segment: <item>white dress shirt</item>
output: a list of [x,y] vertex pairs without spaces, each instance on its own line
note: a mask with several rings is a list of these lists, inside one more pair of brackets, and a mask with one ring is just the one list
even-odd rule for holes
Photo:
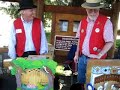
[[[21,19],[23,23],[24,28],[26,37],[25,48],[24,52],[29,51],[35,51],[34,42],[33,44],[32,35],[32,27],[33,21],[27,22],[24,20],[23,20],[22,16]],[[16,48],[15,50],[16,42],[16,31],[13,23],[12,26],[10,30],[10,34],[9,37],[10,35],[9,39],[8,52],[9,57],[10,55],[10,58],[15,59],[16,57]],[[42,20],[41,23],[41,41],[40,54],[44,54],[48,52],[48,46],[46,37],[43,25]]]

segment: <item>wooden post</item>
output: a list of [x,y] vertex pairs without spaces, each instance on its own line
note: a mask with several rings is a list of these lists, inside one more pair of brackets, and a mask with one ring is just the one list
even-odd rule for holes
[[54,13],[52,13],[52,28],[51,33],[52,31],[51,35],[51,39],[50,43],[53,45],[54,45],[54,41],[55,33],[55,26],[56,18],[56,14]]
[[44,8],[44,0],[36,0],[37,10],[36,17],[41,18],[43,21]]
[[113,16],[112,14],[111,19],[113,24],[114,34],[114,45],[111,49],[108,54],[108,58],[113,58],[114,56],[116,44],[116,40],[118,27],[118,22],[119,16],[120,6],[120,2],[118,1],[116,1],[116,2],[113,6],[112,12],[113,10]]

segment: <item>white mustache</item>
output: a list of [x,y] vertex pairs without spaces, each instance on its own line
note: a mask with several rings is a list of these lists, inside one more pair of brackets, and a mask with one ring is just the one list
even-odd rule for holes
[[95,20],[96,16],[94,15],[89,15],[88,17],[90,18],[88,19]]

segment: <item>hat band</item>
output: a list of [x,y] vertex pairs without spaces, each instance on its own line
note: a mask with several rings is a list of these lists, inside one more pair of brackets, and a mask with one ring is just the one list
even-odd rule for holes
[[100,3],[87,3],[86,1],[86,5],[92,7],[97,7],[101,5]]

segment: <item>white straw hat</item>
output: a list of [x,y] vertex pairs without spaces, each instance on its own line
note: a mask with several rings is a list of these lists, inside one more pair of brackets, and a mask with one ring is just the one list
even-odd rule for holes
[[103,6],[105,5],[101,4],[101,0],[86,0],[86,2],[81,5],[84,9],[85,8],[95,9],[105,7]]

